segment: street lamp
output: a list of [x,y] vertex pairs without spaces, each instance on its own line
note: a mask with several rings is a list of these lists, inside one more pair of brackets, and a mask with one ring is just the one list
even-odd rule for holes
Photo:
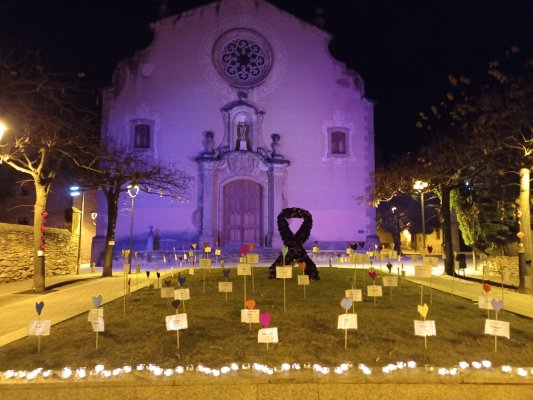
[[414,189],[419,191],[420,192],[421,202],[421,206],[422,228],[423,250],[425,253],[426,243],[425,223],[425,219],[424,194],[424,190],[429,186],[428,182],[418,180],[414,183],[413,187]]
[[131,269],[132,249],[132,238],[133,234],[134,212],[134,201],[139,192],[139,186],[137,185],[130,185],[132,184],[128,185],[128,195],[130,196],[131,200],[131,216],[130,233],[129,248],[130,250],[128,258],[128,262]]
[[96,225],[96,220],[98,215],[97,211],[93,210],[90,214],[93,224]]
[[85,193],[79,186],[75,185],[70,187],[70,197],[76,197],[82,194],[81,209],[81,215],[79,225],[79,231],[78,250],[77,255],[76,274],[79,275],[81,259],[81,251],[82,235],[84,216]]
[[0,142],[6,130],[8,129],[6,125],[1,121],[0,122]]

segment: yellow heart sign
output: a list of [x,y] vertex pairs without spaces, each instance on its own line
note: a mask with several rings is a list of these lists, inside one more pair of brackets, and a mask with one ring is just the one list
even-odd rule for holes
[[429,310],[429,309],[428,305],[425,302],[424,305],[419,305],[417,306],[419,314],[420,314],[425,321],[427,314]]

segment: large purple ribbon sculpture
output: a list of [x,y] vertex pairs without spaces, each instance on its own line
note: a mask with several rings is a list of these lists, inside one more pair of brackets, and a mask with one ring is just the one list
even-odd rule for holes
[[[300,263],[304,261],[306,265],[304,271],[312,280],[319,280],[320,278],[316,264],[311,260],[303,246],[309,237],[312,228],[313,222],[311,214],[306,210],[298,208],[284,208],[277,218],[278,229],[283,243],[288,249],[285,259],[285,264],[289,265],[295,262]],[[283,265],[283,256],[281,253],[270,267],[269,278],[274,279],[276,276],[276,266]],[[290,230],[288,218],[300,218],[304,220],[295,234]]]

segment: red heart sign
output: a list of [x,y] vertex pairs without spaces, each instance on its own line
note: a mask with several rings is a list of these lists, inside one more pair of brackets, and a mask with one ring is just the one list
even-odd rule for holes
[[485,292],[486,293],[490,292],[491,290],[491,285],[489,284],[483,284],[483,289]]
[[377,275],[377,272],[375,271],[372,271],[368,272],[369,277],[373,280],[375,280]]

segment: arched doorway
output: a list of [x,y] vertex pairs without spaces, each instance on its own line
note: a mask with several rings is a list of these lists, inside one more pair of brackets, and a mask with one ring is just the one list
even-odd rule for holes
[[226,245],[240,245],[244,243],[254,242],[257,245],[261,243],[261,200],[262,190],[261,185],[251,180],[244,179],[240,179],[231,182],[224,186],[223,191],[223,243]]

